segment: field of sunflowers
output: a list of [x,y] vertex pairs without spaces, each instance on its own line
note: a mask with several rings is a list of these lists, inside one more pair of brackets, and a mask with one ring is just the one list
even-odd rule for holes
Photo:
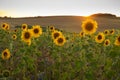
[[56,29],[54,26],[48,26],[44,32],[43,29],[40,25],[33,25],[30,29],[27,24],[23,24],[22,23],[21,28],[10,29],[10,25],[7,23],[3,23],[0,28],[0,80],[120,80],[120,30],[118,29],[110,29],[99,32],[97,29],[99,27],[97,21],[91,19],[87,19],[81,23],[83,24],[81,25],[82,29],[79,33],[66,32],[66,31]]

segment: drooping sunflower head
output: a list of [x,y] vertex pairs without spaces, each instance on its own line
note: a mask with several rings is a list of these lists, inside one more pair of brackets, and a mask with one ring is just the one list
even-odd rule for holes
[[5,49],[2,53],[2,59],[5,60],[9,59],[11,54],[10,53],[9,49]]
[[117,38],[116,36],[115,45],[120,46],[120,36],[118,36]]
[[98,43],[102,43],[103,42],[105,38],[104,34],[100,32],[96,37],[95,35],[95,41]]
[[105,35],[109,35],[109,30],[105,30],[104,33]]
[[22,24],[22,30],[27,30],[28,26],[27,24]]
[[34,25],[32,29],[33,37],[37,38],[38,37],[42,34],[42,29],[39,25],[35,25],[35,27]]
[[104,42],[104,46],[109,46],[110,44],[110,40],[108,39],[107,38]]
[[110,29],[110,34],[114,34],[115,32],[115,30],[113,28],[111,31]]
[[54,43],[59,46],[63,46],[65,44],[66,40],[64,36],[60,36],[58,37],[54,40]]
[[56,31],[52,32],[52,38],[55,39],[63,34],[59,31],[55,30]]
[[54,31],[55,29],[55,27],[53,26],[49,26],[49,30],[51,31]]
[[10,29],[10,25],[8,24],[7,23],[6,30],[9,30]]
[[82,22],[82,26],[81,26],[84,33],[86,34],[90,34],[90,35],[96,32],[96,30],[98,26],[97,27],[97,22],[91,19],[88,19]]
[[16,34],[13,34],[12,37],[12,39],[16,40],[17,37]]
[[26,30],[23,30],[22,32],[21,39],[26,42],[30,42],[29,41],[32,37],[32,33],[30,29]]

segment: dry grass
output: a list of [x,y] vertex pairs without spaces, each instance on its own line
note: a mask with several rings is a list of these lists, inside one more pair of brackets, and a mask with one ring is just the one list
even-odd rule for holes
[[[53,25],[57,28],[72,32],[79,32],[81,29],[81,25],[82,21],[86,19],[85,17],[79,16],[52,16],[48,17],[37,17],[21,18],[0,18],[0,24],[4,23],[5,22],[9,23],[13,29],[14,27],[14,26],[23,24],[24,23],[31,25],[36,25],[36,24],[40,25],[44,27],[48,26]],[[105,29],[110,29],[114,28],[116,29],[120,29],[120,18],[103,17],[92,17],[93,19],[97,21],[99,25],[97,26],[99,26],[98,31],[102,31],[101,30],[103,31]]]

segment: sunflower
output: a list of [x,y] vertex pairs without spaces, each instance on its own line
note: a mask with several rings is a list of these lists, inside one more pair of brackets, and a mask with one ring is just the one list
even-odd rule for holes
[[113,28],[111,31],[110,29],[110,34],[114,34],[115,32],[115,30]]
[[2,29],[5,30],[9,30],[10,27],[9,24],[5,23],[2,24]]
[[2,53],[2,59],[4,59],[5,60],[10,58],[10,53],[9,49],[5,49]]
[[37,38],[38,37],[42,34],[42,29],[39,25],[35,25],[35,27],[34,25],[32,29],[33,37]]
[[82,31],[79,33],[80,37],[84,37],[85,35],[83,31]]
[[55,40],[54,38],[54,43],[59,46],[63,46],[65,44],[66,40],[64,36],[61,36],[57,37]]
[[7,24],[8,23],[3,23],[2,25],[2,29],[5,29]]
[[116,36],[115,45],[120,46],[120,36],[118,36],[117,38]]
[[84,33],[87,34],[91,34],[95,33],[98,26],[97,27],[97,22],[91,19],[88,19],[82,22],[82,26],[81,26]]
[[55,27],[53,26],[49,26],[49,30],[51,31],[54,31],[55,29]]
[[29,42],[32,37],[32,33],[30,29],[26,30],[23,30],[22,32],[21,39],[26,42]]
[[10,28],[9,24],[7,24],[6,29],[7,30],[11,29]]
[[110,40],[108,39],[107,38],[104,42],[104,46],[109,46],[110,44]]
[[63,34],[59,31],[55,30],[56,31],[52,32],[52,38],[55,39]]
[[28,26],[27,24],[22,24],[22,30],[27,30]]
[[9,77],[10,76],[10,72],[8,70],[4,70],[2,74],[4,77]]
[[98,43],[102,43],[103,42],[105,38],[104,34],[100,32],[95,38],[95,41]]
[[16,34],[13,34],[12,37],[15,41],[17,37]]
[[106,35],[110,34],[109,33],[109,30],[105,30],[104,33]]

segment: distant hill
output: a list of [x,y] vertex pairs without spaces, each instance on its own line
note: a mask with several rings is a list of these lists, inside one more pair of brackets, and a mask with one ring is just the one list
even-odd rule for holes
[[92,17],[105,17],[112,18],[116,18],[117,16],[113,14],[107,13],[99,13],[90,15]]

